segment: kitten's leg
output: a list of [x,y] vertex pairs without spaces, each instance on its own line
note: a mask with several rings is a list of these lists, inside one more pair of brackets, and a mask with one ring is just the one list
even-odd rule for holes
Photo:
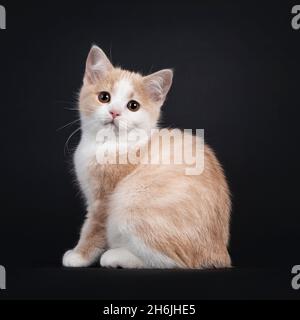
[[105,252],[101,257],[100,261],[100,265],[103,267],[118,268],[118,267],[127,268],[141,268],[145,267],[144,264],[141,259],[136,256],[127,249],[125,248],[114,248],[116,249],[111,249]]
[[101,254],[104,250],[106,244],[105,229],[105,220],[106,222],[104,206],[100,202],[96,202],[88,211],[88,214],[81,231],[80,240],[75,248],[66,252],[63,257],[63,265],[67,267],[86,267],[92,264],[98,260]]

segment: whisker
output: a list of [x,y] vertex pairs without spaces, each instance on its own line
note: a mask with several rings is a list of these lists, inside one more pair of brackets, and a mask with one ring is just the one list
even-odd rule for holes
[[68,145],[69,142],[72,137],[80,130],[81,130],[81,127],[78,128],[72,132],[70,136],[68,138],[64,146],[64,155],[68,154],[66,152],[66,151],[69,152]]
[[58,131],[59,131],[67,127],[68,126],[69,126],[76,123],[82,119],[77,119],[73,121],[69,123],[68,123],[65,125],[55,130]]
[[96,120],[93,120],[83,125],[82,123],[81,126],[72,132],[68,138],[64,146],[64,155],[68,154],[66,152],[66,151],[69,152],[68,145],[72,137],[80,130],[86,127],[91,125],[96,122],[97,122]]
[[79,109],[77,108],[64,108],[64,110],[68,110],[75,111],[79,112]]

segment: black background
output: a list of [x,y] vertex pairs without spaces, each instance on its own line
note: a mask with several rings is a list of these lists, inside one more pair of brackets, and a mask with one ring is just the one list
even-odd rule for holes
[[69,144],[69,151],[64,147],[68,136],[79,126],[73,125],[58,131],[61,126],[78,118],[76,111],[67,109],[76,108],[76,95],[81,85],[85,60],[91,44],[96,43],[111,57],[114,63],[128,69],[147,73],[170,67],[175,69],[174,83],[163,111],[165,124],[185,128],[204,128],[206,140],[215,150],[225,169],[233,196],[233,205],[230,250],[234,265],[239,267],[290,266],[300,263],[300,237],[298,157],[298,146],[300,32],[291,28],[291,9],[295,2],[281,1],[171,1],[100,1],[66,2],[0,1],[7,9],[7,30],[0,30],[1,180],[0,263],[7,266],[59,266],[64,251],[75,246],[84,214],[83,204],[71,172],[72,152],[81,134],[74,135]]

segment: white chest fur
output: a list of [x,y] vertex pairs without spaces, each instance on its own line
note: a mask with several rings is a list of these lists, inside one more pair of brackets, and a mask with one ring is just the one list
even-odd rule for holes
[[94,158],[95,160],[96,154],[96,141],[92,139],[88,139],[83,136],[75,152],[74,157],[74,163],[76,175],[80,186],[81,190],[86,198],[87,206],[91,205],[93,201],[93,194],[89,180],[89,165]]
[[[101,165],[101,161],[98,156],[107,152],[110,154],[115,154],[116,150],[121,147],[116,141],[107,141],[104,143],[97,141],[96,137],[84,133],[74,155],[74,163],[76,175],[81,189],[86,199],[87,206],[89,206],[95,201],[94,196],[95,192],[92,188],[90,176],[90,164],[95,161]],[[103,183],[99,180],[99,184]]]

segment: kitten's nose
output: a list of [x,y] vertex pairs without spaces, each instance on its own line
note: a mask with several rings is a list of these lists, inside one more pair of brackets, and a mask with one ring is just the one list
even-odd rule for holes
[[110,113],[112,116],[114,120],[116,117],[120,116],[120,113],[119,113],[115,111],[110,111]]

